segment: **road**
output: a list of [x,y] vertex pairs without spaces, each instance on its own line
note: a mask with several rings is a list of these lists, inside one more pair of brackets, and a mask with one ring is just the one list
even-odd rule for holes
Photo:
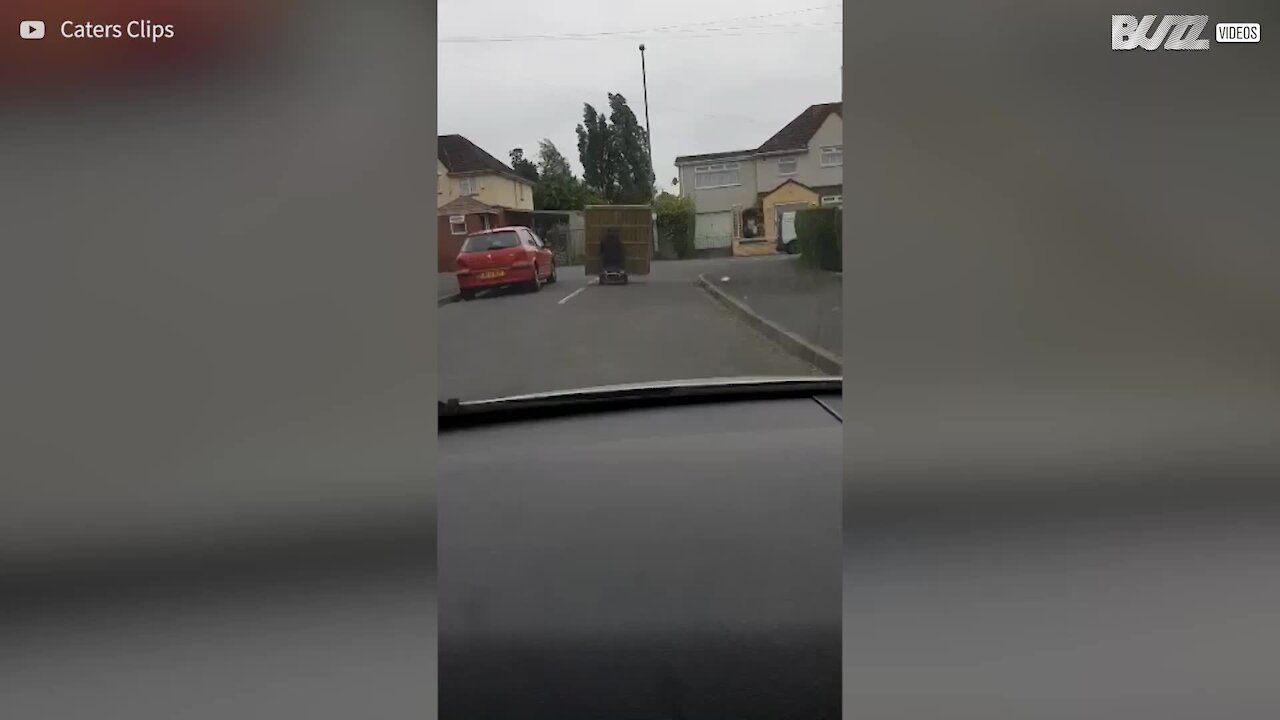
[[479,399],[517,394],[631,382],[750,375],[819,375],[819,370],[790,355],[733,316],[695,285],[699,273],[730,273],[744,263],[774,262],[770,259],[728,259],[655,262],[651,275],[633,278],[629,285],[600,286],[584,275],[582,267],[562,268],[559,282],[535,293],[521,290],[490,291],[469,302],[452,303],[438,308],[438,392],[442,398]]

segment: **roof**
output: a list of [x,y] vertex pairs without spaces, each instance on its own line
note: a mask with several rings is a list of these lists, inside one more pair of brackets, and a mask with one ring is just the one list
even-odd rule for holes
[[455,134],[438,136],[438,158],[451,174],[470,173],[495,173],[517,178],[527,183],[528,180],[518,175],[508,166],[463,136]]
[[765,153],[807,149],[808,142],[831,114],[842,115],[842,102],[812,105],[791,121],[787,125],[757,148],[752,149],[679,156],[674,160],[677,165],[735,157],[744,157]]
[[494,214],[498,213],[498,208],[489,205],[478,200],[472,196],[461,196],[438,208],[438,216],[451,215],[484,214]]
[[842,102],[812,105],[790,122],[777,133],[762,144],[755,152],[762,153],[790,150],[801,150],[807,148],[808,142],[831,114],[842,115]]
[[757,193],[758,198],[763,198],[768,196],[785,186],[789,184],[793,184],[810,191],[811,192],[817,192],[817,190],[794,179],[787,179],[771,189]]
[[693,155],[679,156],[675,159],[675,163],[678,164],[714,160],[733,157],[746,157],[755,153],[755,149],[745,149],[747,150],[730,151],[709,153]]

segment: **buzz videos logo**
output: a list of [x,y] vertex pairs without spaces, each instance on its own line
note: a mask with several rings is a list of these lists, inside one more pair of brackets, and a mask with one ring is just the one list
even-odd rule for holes
[[[1208,15],[1146,15],[1141,18],[1131,15],[1112,15],[1112,50],[1132,50],[1140,48],[1149,51],[1161,49],[1177,51],[1186,50],[1199,51],[1211,49],[1211,40],[1202,36],[1209,20]],[[1260,26],[1256,23],[1218,23],[1216,27],[1215,37],[1219,43],[1255,43],[1260,41]]]
[[1209,50],[1211,41],[1200,37],[1209,19],[1207,15],[1165,15],[1152,34],[1151,29],[1158,16],[1146,15],[1140,19],[1131,15],[1112,15],[1112,50],[1132,50],[1140,47],[1145,50],[1157,50],[1161,45],[1168,50]]

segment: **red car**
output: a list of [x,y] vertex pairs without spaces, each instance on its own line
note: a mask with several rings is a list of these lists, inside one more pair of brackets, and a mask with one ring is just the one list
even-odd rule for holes
[[467,237],[455,262],[456,277],[462,300],[472,300],[478,290],[517,285],[524,286],[533,291],[539,290],[544,283],[554,283],[557,279],[553,252],[529,228],[520,226],[489,229],[475,233]]

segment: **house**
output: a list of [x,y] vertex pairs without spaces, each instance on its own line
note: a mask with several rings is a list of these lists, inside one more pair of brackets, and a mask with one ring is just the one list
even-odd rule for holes
[[480,230],[511,225],[532,225],[533,185],[529,180],[518,175],[508,166],[463,136],[453,134],[438,136],[437,178],[438,252],[438,271],[452,271],[454,260],[467,234]]
[[703,255],[755,254],[773,253],[783,213],[803,207],[842,205],[842,102],[812,105],[756,148],[676,157],[681,194],[692,198],[695,206],[695,248]]

